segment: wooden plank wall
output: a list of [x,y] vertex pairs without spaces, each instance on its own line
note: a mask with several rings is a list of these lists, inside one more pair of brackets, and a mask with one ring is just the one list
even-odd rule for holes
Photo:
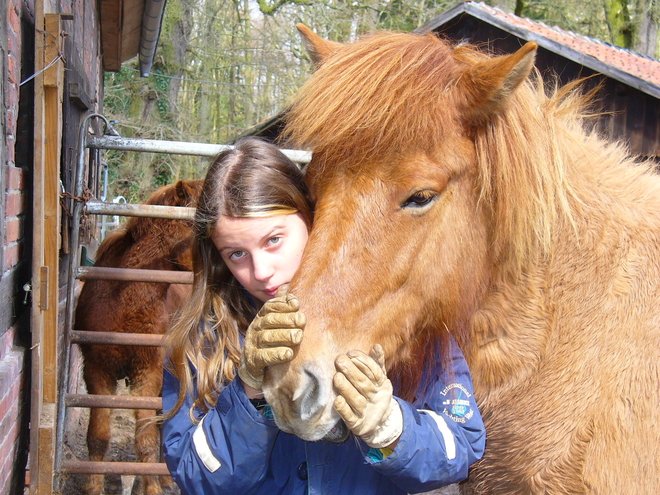
[[[598,75],[585,83],[585,88],[589,89],[597,84],[602,84],[595,107],[605,112],[598,120],[597,128],[606,138],[624,141],[628,145],[632,154],[655,158],[660,162],[660,100],[650,95],[625,84],[603,75]],[[473,17],[464,14],[458,21],[438,28],[436,32],[456,42],[466,40],[498,55],[514,52],[526,42],[521,38]],[[541,71],[545,80],[551,81],[555,78],[563,84],[584,77],[594,76],[596,72],[589,68],[574,62],[556,53],[539,47],[535,66]]]

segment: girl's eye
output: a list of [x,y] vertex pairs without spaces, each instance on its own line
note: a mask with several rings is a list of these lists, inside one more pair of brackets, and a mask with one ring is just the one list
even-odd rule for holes
[[279,243],[281,239],[281,237],[277,236],[273,236],[268,240],[268,244],[273,245]]
[[436,198],[437,194],[431,191],[426,190],[422,191],[419,191],[411,195],[407,200],[402,203],[401,208],[422,208],[431,204]]
[[232,261],[236,261],[241,259],[242,258],[246,255],[246,252],[244,251],[235,251],[230,254],[229,257]]

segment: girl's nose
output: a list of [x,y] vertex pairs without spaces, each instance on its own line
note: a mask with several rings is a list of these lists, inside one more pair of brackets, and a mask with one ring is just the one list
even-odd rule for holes
[[272,261],[268,256],[258,256],[253,258],[254,266],[254,278],[258,281],[262,282],[267,280],[273,276],[275,270]]

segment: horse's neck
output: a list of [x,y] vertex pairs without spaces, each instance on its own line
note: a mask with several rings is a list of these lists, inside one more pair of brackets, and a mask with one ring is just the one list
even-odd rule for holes
[[482,304],[473,316],[470,326],[470,335],[464,349],[474,380],[476,396],[503,387],[514,387],[537,367],[539,359],[548,341],[550,330],[552,309],[548,308],[544,288],[547,282],[546,268],[527,274],[518,282],[495,282],[487,294]]
[[[654,294],[660,290],[653,281],[660,279],[658,263],[660,242],[660,179],[628,166],[610,163],[580,172],[584,190],[572,206],[573,219],[562,217],[554,227],[551,253],[540,262],[527,264],[522,279],[513,282],[503,274],[495,274],[489,290],[471,320],[468,339],[464,344],[464,351],[474,378],[476,396],[482,398],[512,389],[525,382],[540,366],[548,350],[562,339],[570,339],[573,346],[589,345],[590,332],[594,325],[611,326],[616,317],[623,321],[630,315],[611,313],[622,304],[613,304],[612,299],[623,297],[646,297],[651,308]],[[638,320],[648,315],[637,315]]]

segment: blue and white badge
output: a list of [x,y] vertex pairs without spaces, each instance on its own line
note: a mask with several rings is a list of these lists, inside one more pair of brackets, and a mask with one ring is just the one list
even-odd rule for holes
[[468,390],[460,383],[454,383],[445,387],[441,393],[443,398],[441,403],[443,407],[442,413],[456,422],[464,424],[473,417],[474,413],[470,399],[472,396]]

